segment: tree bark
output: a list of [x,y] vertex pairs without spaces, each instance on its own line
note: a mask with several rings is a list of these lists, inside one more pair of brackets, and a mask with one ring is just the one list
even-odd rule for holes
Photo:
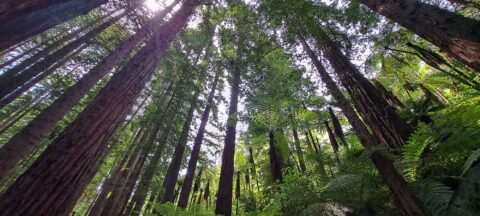
[[187,171],[183,182],[179,199],[178,206],[185,209],[188,204],[188,199],[192,185],[193,181],[194,174],[196,169],[201,147],[206,130],[206,126],[209,118],[211,109],[213,105],[213,102],[217,86],[220,76],[220,72],[217,72],[207,99],[207,103],[202,115],[200,125],[195,138],[190,157],[188,164]]
[[377,79],[372,79],[373,84],[379,92],[391,106],[397,109],[401,109],[405,107],[403,103],[391,92],[386,89]]
[[449,56],[453,57],[467,65],[479,73],[480,73],[480,23],[474,20],[432,5],[421,2],[417,0],[389,0],[385,1],[377,0],[360,0],[359,2],[380,14],[394,21],[438,47]]
[[[102,16],[71,32],[50,44],[42,50],[34,54],[30,57],[24,60],[20,63],[16,65],[1,75],[0,78],[15,76],[20,72],[25,69],[29,66],[37,62],[46,56],[53,51],[57,49],[67,42],[76,37],[82,32],[87,29],[98,24],[117,11],[113,11],[109,13]],[[11,64],[21,58],[31,53],[43,45],[40,44],[20,54],[0,65],[0,69]]]
[[326,129],[329,139],[331,145],[334,153],[335,155],[335,159],[338,164],[340,164],[340,159],[338,153],[339,146],[336,139],[334,134],[328,123],[328,121],[325,121],[324,124],[326,128]]
[[188,135],[190,130],[195,110],[197,106],[197,102],[200,91],[196,90],[194,94],[190,103],[190,107],[188,112],[181,132],[179,136],[179,139],[175,147],[175,150],[164,180],[163,184],[164,192],[162,197],[160,201],[161,203],[170,202],[174,202],[174,191],[180,169],[183,156],[188,139]]
[[83,189],[95,174],[95,166],[101,161],[108,150],[107,144],[114,131],[119,127],[144,86],[151,76],[160,58],[166,51],[178,32],[183,28],[198,2],[188,0],[178,11],[147,44],[122,70],[115,74],[106,86],[84,110],[53,142],[36,161],[0,198],[0,212],[10,215],[60,215],[69,213],[80,196]]
[[[300,37],[300,41],[311,59],[319,74],[321,79],[325,84],[330,93],[336,101],[352,126],[352,128],[356,133],[362,145],[367,149],[371,149],[380,144],[377,138],[372,134],[358,116],[355,111],[326,70],[318,59],[316,55],[306,42],[304,38]],[[402,202],[397,202],[398,207],[409,216],[420,215],[426,215],[419,202],[415,199],[402,178],[395,169],[390,161],[381,154],[375,154],[375,159],[372,153],[372,160],[379,171],[384,181],[388,181],[387,185],[392,193],[396,200],[402,200]],[[410,212],[420,210],[415,214],[407,214]],[[384,143],[380,143],[383,145],[387,145]]]
[[463,0],[447,0],[450,2],[455,5],[456,4],[458,4],[466,7],[475,8],[479,10],[480,10],[480,3],[474,2],[475,1]]
[[269,132],[269,154],[271,173],[274,181],[276,182],[280,182],[283,180],[282,171],[283,165],[283,161],[281,153],[279,149],[278,148],[278,144],[275,137],[275,133],[271,129]]
[[167,127],[161,136],[160,141],[161,142],[157,148],[154,155],[151,159],[149,164],[146,168],[142,178],[139,183],[137,190],[134,195],[131,202],[131,207],[128,207],[126,211],[125,210],[125,215],[140,215],[143,206],[147,195],[150,184],[151,183],[156,172],[157,168],[160,164],[162,155],[170,133],[170,127]]
[[344,133],[341,125],[332,108],[330,107],[328,107],[329,113],[332,121],[333,127],[333,131],[335,135],[339,138],[340,138],[341,142],[344,147],[348,148],[348,144],[346,141]]
[[[2,108],[10,103],[34,86],[38,83],[45,78],[50,75],[67,62],[73,57],[77,55],[81,52],[86,48],[87,48],[89,44],[87,43],[88,44],[84,44],[74,51],[70,53],[62,59],[61,59],[57,62],[56,62],[47,69],[42,73],[27,82],[23,84],[17,88],[12,92],[5,97],[0,100],[0,108]],[[71,72],[77,69],[76,68],[70,71]]]
[[357,110],[374,133],[383,143],[392,148],[401,148],[408,138],[412,131],[408,124],[402,120],[392,107],[385,100],[374,87],[358,70],[341,51],[336,43],[331,40],[326,34],[322,34],[321,38],[317,38],[317,44],[319,44],[322,51],[334,69],[342,84],[350,95]]
[[[78,16],[86,14],[92,10],[107,2],[107,0],[68,0],[64,1],[54,0],[46,0],[48,1],[42,1],[42,7],[38,8],[31,7],[29,10],[18,10],[10,11],[11,7],[6,8],[9,12],[8,14],[2,13],[0,15],[0,50],[7,49],[15,44],[26,40],[55,26]],[[21,4],[16,1],[11,0],[8,2],[16,6],[21,6],[26,4]],[[50,1],[50,5],[46,2]]]
[[128,11],[125,11],[93,29],[81,37],[71,42],[60,49],[49,55],[40,61],[23,71],[19,74],[15,76],[3,77],[0,81],[0,98],[5,98],[9,94],[15,91],[18,87],[23,85],[49,68],[49,67],[65,57],[67,55],[89,41],[109,27],[114,23],[128,14]]
[[226,216],[230,216],[232,212],[232,195],[233,185],[234,163],[234,159],[236,135],[236,127],[238,119],[238,112],[237,114],[239,96],[240,92],[241,74],[240,68],[237,62],[232,62],[233,70],[233,81],[231,85],[230,106],[229,104],[228,116],[225,140],[224,147],[222,155],[222,163],[217,196],[215,211],[216,214],[221,214]]

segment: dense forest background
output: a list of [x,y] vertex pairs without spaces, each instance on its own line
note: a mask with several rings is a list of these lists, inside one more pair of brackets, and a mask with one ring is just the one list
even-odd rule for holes
[[246,215],[254,216],[287,215],[393,215],[474,216],[480,211],[480,0],[154,0],[4,0],[0,5],[0,215],[84,215],[89,216],[132,215]]

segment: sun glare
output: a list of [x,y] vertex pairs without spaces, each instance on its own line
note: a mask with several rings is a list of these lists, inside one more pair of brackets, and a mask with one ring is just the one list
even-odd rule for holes
[[162,8],[167,5],[172,4],[174,0],[146,0],[145,3],[144,3],[147,8],[152,11],[156,11]]

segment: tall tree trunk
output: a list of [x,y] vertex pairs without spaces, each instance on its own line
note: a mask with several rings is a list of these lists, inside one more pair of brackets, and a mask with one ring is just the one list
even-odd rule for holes
[[232,61],[233,71],[233,81],[231,85],[230,106],[229,104],[228,116],[225,140],[224,147],[222,155],[222,163],[217,196],[215,211],[216,214],[221,214],[226,216],[230,216],[232,212],[232,198],[234,163],[234,159],[236,135],[236,127],[238,119],[238,114],[237,112],[240,89],[241,77],[241,72],[238,63]]
[[417,0],[389,0],[385,1],[377,0],[360,0],[359,2],[380,14],[396,22],[416,34],[440,48],[444,52],[469,66],[480,74],[480,23],[472,19],[464,17],[460,15]]
[[306,167],[303,153],[301,147],[299,138],[297,130],[297,126],[295,120],[294,114],[291,110],[289,116],[292,128],[293,138],[294,136],[294,142],[295,148],[299,162],[300,171],[302,174],[305,173],[306,169]]
[[110,72],[117,63],[128,56],[129,53],[147,36],[148,32],[161,27],[153,25],[153,22],[161,20],[173,9],[174,3],[164,10],[155,15],[153,19],[134,35],[119,44],[117,49],[108,56],[101,62],[94,67],[77,82],[69,88],[25,127],[8,141],[0,150],[0,182],[3,177],[8,176],[12,168],[27,154],[40,144],[41,140],[47,136],[52,131],[55,126],[95,85],[103,77]]
[[0,198],[0,212],[11,215],[21,214],[30,215],[53,215],[66,214],[70,212],[85,186],[94,176],[96,169],[93,169],[103,158],[108,149],[107,144],[110,137],[119,126],[125,117],[146,83],[150,78],[160,58],[166,51],[178,32],[183,28],[198,2],[188,0],[177,12],[146,45],[122,70],[115,74],[106,86],[84,110],[53,142],[36,161]]
[[[253,150],[251,146],[250,145],[248,149],[249,153],[249,162],[251,166],[250,170],[252,174],[252,177],[254,177],[256,182],[257,190],[260,191],[256,169],[255,163],[253,155]],[[252,188],[253,190],[253,187]]]
[[[44,72],[25,83],[17,88],[12,92],[5,97],[0,100],[0,108],[1,108],[7,105],[26,92],[42,80],[53,73],[54,72],[59,68],[61,67],[73,57],[77,55],[81,52],[86,48],[87,48],[89,44],[87,43],[82,45],[74,51],[70,53],[62,59],[61,59],[57,62],[56,62],[47,69]],[[75,68],[70,71],[71,73],[77,69]]]
[[[67,42],[76,37],[82,32],[87,29],[98,24],[111,15],[117,11],[113,11],[109,13],[102,16],[71,32],[57,40],[52,43],[40,51],[34,54],[13,67],[1,75],[0,78],[9,77],[14,76],[31,65],[35,63],[63,45]],[[43,44],[40,44],[20,54],[0,65],[0,69],[13,63],[19,59],[29,54],[38,49]]]
[[324,124],[326,128],[326,129],[329,139],[331,145],[334,153],[335,154],[335,158],[337,163],[340,164],[340,159],[338,153],[339,146],[336,139],[334,134],[328,123],[328,121],[325,121]]
[[[300,37],[300,41],[302,44],[317,70],[321,79],[325,84],[330,93],[336,101],[352,126],[352,128],[356,133],[365,149],[371,149],[375,146],[380,144],[377,138],[372,134],[361,120],[346,98],[318,59],[313,51],[302,37]],[[426,215],[418,201],[417,201],[409,190],[402,177],[398,173],[391,162],[384,156],[380,154],[375,154],[375,156],[372,155],[372,160],[383,178],[396,200],[402,200],[402,202],[397,202],[398,207],[405,213],[410,216],[419,215]],[[414,210],[415,214],[408,214]],[[386,145],[385,143],[381,143],[382,145]]]
[[[1,123],[0,128],[0,134],[1,134],[5,133],[8,129],[14,125],[20,120],[27,114],[38,104],[42,102],[43,100],[47,98],[46,91],[45,91],[39,95],[35,98],[34,99],[31,105],[26,106],[17,112],[15,112],[12,116]],[[9,177],[7,176],[1,175],[0,178],[0,183],[3,183],[4,178]]]
[[356,108],[377,137],[385,143],[392,148],[401,148],[408,138],[412,131],[408,124],[400,118],[400,117],[395,111],[379,93],[375,88],[358,70],[341,51],[336,43],[331,40],[326,34],[322,34],[322,38],[318,38],[317,42],[338,76],[342,84],[350,95]]
[[195,110],[197,106],[197,102],[200,91],[196,90],[194,94],[190,103],[190,107],[188,112],[178,141],[175,147],[175,150],[163,183],[164,193],[161,199],[161,203],[170,202],[174,202],[174,194],[175,184],[177,180],[180,169],[183,156],[188,139],[188,135],[190,130]]
[[[42,7],[19,10],[10,11],[11,7],[5,8],[11,13],[0,13],[0,50],[6,49],[20,42],[47,30],[61,23],[81,15],[86,14],[93,9],[107,2],[107,0],[68,0],[64,1],[54,0],[49,0],[45,1],[36,1],[41,3]],[[21,7],[23,4],[10,0],[9,3]]]
[[4,99],[3,98],[15,91],[15,89],[24,84],[28,82],[34,77],[40,74],[57,62],[62,59],[67,55],[78,48],[82,45],[88,42],[94,38],[99,34],[109,27],[114,23],[128,14],[128,11],[125,11],[93,29],[84,35],[61,48],[30,67],[19,74],[15,76],[3,77],[0,81],[0,98]]
[[341,125],[332,108],[330,107],[328,107],[329,112],[332,122],[333,126],[333,130],[335,134],[339,139],[340,137],[341,142],[344,147],[348,148],[348,144],[346,141],[344,133]]
[[220,72],[217,72],[207,99],[207,103],[202,115],[200,125],[195,138],[190,157],[188,164],[187,171],[183,182],[179,199],[178,206],[182,208],[186,208],[188,204],[188,197],[189,197],[193,181],[194,174],[197,166],[197,162],[200,154],[200,151],[206,129],[206,125],[207,125],[213,103],[214,98],[217,86],[220,76]]
[[170,134],[171,128],[168,126],[161,136],[160,141],[161,142],[155,151],[154,155],[151,159],[149,164],[146,168],[142,178],[139,183],[139,185],[132,199],[131,205],[126,210],[125,215],[140,215],[143,206],[148,192],[149,187],[155,175],[157,168],[160,164],[164,149]]

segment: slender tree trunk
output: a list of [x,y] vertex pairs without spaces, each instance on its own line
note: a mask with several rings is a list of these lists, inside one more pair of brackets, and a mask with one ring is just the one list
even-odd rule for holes
[[165,178],[163,184],[164,192],[163,196],[161,200],[162,203],[169,202],[174,202],[174,194],[175,184],[177,180],[180,169],[183,156],[188,139],[188,136],[193,118],[194,113],[197,106],[197,102],[200,91],[197,90],[193,96],[191,101],[189,110],[178,141],[171,161]]
[[294,111],[290,111],[289,117],[291,122],[295,148],[299,162],[300,171],[302,174],[305,173],[306,169],[306,167],[303,153],[301,147],[299,138],[297,130],[297,126],[295,120],[295,118],[293,112]]
[[339,164],[340,164],[340,159],[338,153],[339,146],[336,139],[334,134],[328,123],[328,121],[326,121],[324,122],[329,139],[330,142],[335,155],[336,162]]
[[146,167],[145,172],[142,178],[139,183],[139,185],[132,199],[131,206],[126,209],[125,215],[140,215],[143,206],[148,192],[149,187],[155,175],[157,168],[160,164],[161,160],[161,156],[163,155],[163,151],[170,134],[171,128],[168,126],[161,136],[160,141],[161,142],[157,148],[154,155],[150,161],[149,165]]
[[221,214],[226,216],[230,216],[232,212],[232,198],[234,163],[234,159],[236,135],[236,127],[238,119],[237,118],[238,114],[237,112],[240,89],[241,77],[241,72],[238,63],[232,62],[233,70],[233,81],[231,85],[230,105],[229,106],[226,133],[223,153],[222,154],[222,163],[218,189],[217,196],[215,211],[216,214]]
[[351,96],[356,108],[377,137],[385,143],[392,148],[401,148],[408,138],[412,131],[408,124],[400,118],[393,108],[389,105],[375,88],[358,70],[341,51],[337,45],[325,33],[321,39],[317,41],[321,48],[325,56],[333,67],[341,82]]
[[30,67],[19,74],[15,76],[6,77],[2,77],[0,81],[0,98],[4,99],[3,98],[15,91],[15,89],[24,84],[28,82],[34,77],[42,73],[52,65],[62,59],[67,55],[75,50],[82,45],[88,42],[109,27],[114,23],[128,14],[128,11],[126,11],[114,17],[97,27],[93,29],[84,35],[61,48]]
[[464,17],[460,15],[417,0],[389,0],[385,1],[377,0],[360,0],[359,2],[380,14],[394,21],[430,42],[438,47],[449,56],[461,61],[475,70],[480,73],[480,23],[472,19]]
[[[45,99],[47,98],[46,92],[45,92],[41,94],[39,98],[34,100],[32,104],[30,106],[26,106],[18,112],[11,118],[6,119],[1,125],[0,128],[0,134],[1,134],[5,133],[8,129],[14,125],[20,120],[33,109],[36,105],[40,103]],[[9,177],[7,176],[1,175],[0,178],[0,183],[3,183],[4,178]]]
[[53,142],[36,161],[0,198],[0,212],[10,215],[22,214],[29,215],[53,215],[66,214],[70,212],[85,186],[93,177],[96,170],[92,168],[100,162],[108,150],[107,144],[114,131],[118,128],[125,117],[146,83],[150,78],[160,58],[166,51],[178,32],[183,28],[198,2],[188,0],[177,12],[146,45],[122,70],[115,74],[106,86],[84,110]]
[[[15,76],[20,72],[25,69],[29,66],[35,63],[63,45],[67,42],[76,37],[82,32],[87,29],[98,24],[117,11],[113,11],[100,17],[90,22],[76,30],[73,31],[62,37],[46,47],[42,50],[34,54],[20,63],[16,65],[1,75],[0,78]],[[20,54],[0,65],[0,69],[13,63],[19,59],[29,54],[38,49],[43,44],[40,44]]]
[[[368,129],[358,116],[355,111],[326,70],[316,56],[312,49],[308,45],[303,38],[300,37],[300,41],[311,59],[319,74],[321,79],[325,84],[330,93],[341,108],[360,140],[363,146],[367,149],[371,149],[380,143],[377,139]],[[414,199],[406,184],[402,184],[405,182],[395,169],[390,161],[381,154],[376,154],[375,159],[374,159],[372,154],[372,160],[386,183],[388,181],[387,185],[395,198],[395,200],[402,200],[402,202],[397,202],[398,207],[405,213],[410,216],[419,215],[426,215],[418,201]],[[412,211],[418,212],[416,214],[407,214]],[[395,185],[395,181],[400,184]],[[384,142],[382,145],[386,145]]]
[[[260,191],[259,185],[258,182],[258,178],[257,176],[255,163],[253,155],[253,150],[251,146],[250,145],[248,149],[249,151],[249,163],[251,164],[251,168],[250,169],[253,177],[255,178],[257,190]],[[253,187],[252,188],[253,190]]]
[[[27,10],[18,10],[10,11],[10,7],[5,8],[11,12],[7,14],[0,12],[0,50],[6,49],[21,41],[26,40],[59,24],[81,15],[86,14],[93,9],[107,2],[107,0],[66,0],[64,1],[54,0],[49,1],[55,4],[49,4],[44,0],[41,8],[31,8]],[[10,0],[9,3],[18,6],[25,5],[14,1]]]
[[214,98],[218,82],[220,77],[220,73],[218,71],[213,82],[212,87],[208,96],[207,100],[207,104],[205,108],[201,118],[201,122],[195,138],[192,150],[188,164],[187,171],[183,182],[179,199],[178,206],[185,209],[188,204],[188,197],[189,197],[193,181],[194,174],[197,166],[197,162],[200,154],[200,151],[206,129],[206,125],[207,125],[213,103]]
[[[67,62],[73,57],[77,55],[86,48],[88,47],[88,43],[81,46],[77,49],[63,58],[56,62],[47,69],[42,73],[27,82],[23,84],[17,88],[12,92],[5,97],[0,100],[0,108],[1,108],[7,105],[26,92],[42,80],[53,73]],[[70,71],[71,72],[72,72],[77,69],[76,68]]]
[[332,108],[330,107],[328,107],[329,112],[332,122],[333,126],[333,130],[335,134],[339,139],[340,137],[341,142],[344,147],[348,148],[348,144],[346,141],[344,133],[341,125]]

